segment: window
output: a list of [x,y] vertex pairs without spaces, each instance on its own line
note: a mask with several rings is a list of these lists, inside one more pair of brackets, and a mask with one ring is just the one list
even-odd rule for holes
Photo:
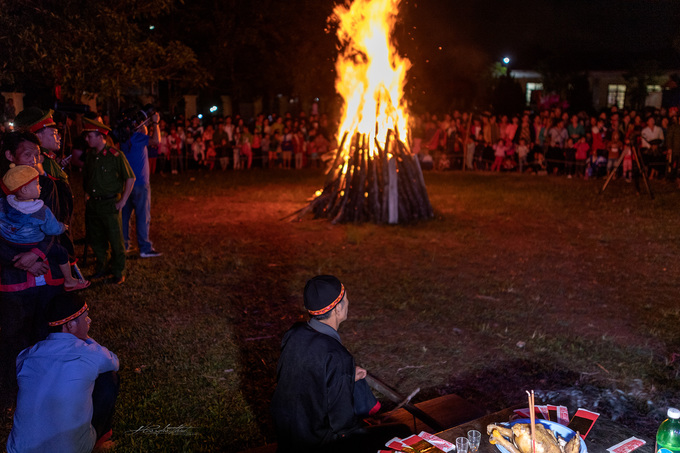
[[662,90],[662,89],[661,85],[646,85],[647,93],[661,92]]
[[608,84],[608,93],[607,104],[610,106],[615,105],[619,108],[623,108],[624,104],[626,89],[626,85],[622,84]]
[[536,97],[538,95],[540,95],[543,89],[543,84],[539,83],[527,82],[526,85],[526,104],[529,105],[538,103],[538,99],[532,99],[532,97]]

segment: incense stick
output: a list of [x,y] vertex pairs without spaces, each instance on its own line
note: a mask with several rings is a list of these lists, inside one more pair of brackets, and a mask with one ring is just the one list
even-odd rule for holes
[[530,417],[531,439],[532,445],[532,453],[536,453],[535,432],[535,411],[534,390],[530,391],[532,392],[526,391],[528,398]]

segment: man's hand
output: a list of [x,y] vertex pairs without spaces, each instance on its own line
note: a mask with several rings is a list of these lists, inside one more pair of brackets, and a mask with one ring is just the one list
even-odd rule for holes
[[355,382],[361,379],[364,379],[367,375],[367,371],[364,369],[360,367],[356,366],[355,369]]
[[47,263],[42,261],[37,261],[34,265],[29,268],[28,271],[29,272],[35,276],[39,276],[43,275],[47,273],[49,269],[49,267]]
[[126,201],[124,201],[121,199],[115,204],[116,210],[120,211],[124,206],[126,203]]
[[[26,271],[29,271],[32,266],[37,262],[39,256],[29,250],[28,252],[20,253],[13,257],[14,266],[19,269]],[[42,275],[41,273],[37,275]]]

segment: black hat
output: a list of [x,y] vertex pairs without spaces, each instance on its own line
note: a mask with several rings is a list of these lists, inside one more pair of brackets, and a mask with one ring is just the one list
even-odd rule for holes
[[48,308],[47,319],[49,326],[53,327],[62,325],[78,317],[88,310],[88,307],[84,300],[77,294],[69,293],[64,293],[54,297],[51,302]]
[[328,275],[320,275],[309,280],[306,284],[304,291],[304,303],[305,307],[311,315],[316,316],[322,315],[332,310],[343,298],[345,294],[345,288],[336,277]]

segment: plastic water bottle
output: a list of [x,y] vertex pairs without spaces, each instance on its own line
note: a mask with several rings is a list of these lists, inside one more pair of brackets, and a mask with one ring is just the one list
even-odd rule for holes
[[668,418],[661,424],[656,437],[656,453],[680,453],[680,410],[675,408],[669,408],[667,414]]

